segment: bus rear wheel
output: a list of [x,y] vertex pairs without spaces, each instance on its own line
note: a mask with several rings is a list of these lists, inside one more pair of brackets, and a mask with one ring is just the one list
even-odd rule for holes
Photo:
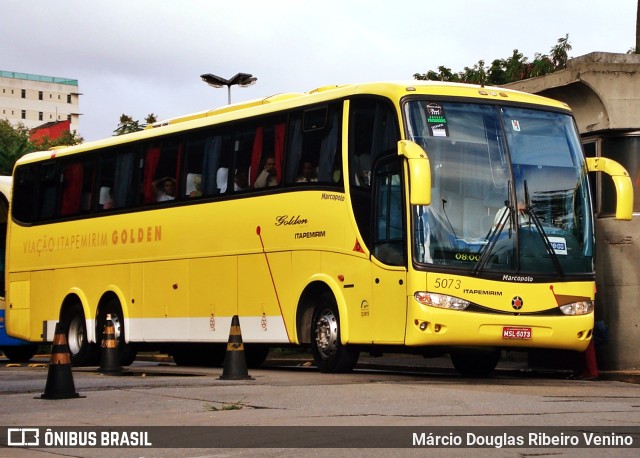
[[311,345],[312,353],[316,367],[322,372],[327,373],[336,373],[351,372],[357,363],[359,355],[359,351],[354,348],[341,343],[340,322],[337,306],[332,295],[328,294],[323,294],[315,308],[312,322],[311,337]]
[[451,360],[456,370],[462,375],[472,377],[481,377],[490,375],[498,364],[501,353],[499,350],[483,350],[461,349],[459,350],[452,350],[450,354]]
[[85,316],[82,307],[78,304],[74,304],[64,310],[61,316],[61,321],[64,327],[66,334],[66,338],[69,349],[71,364],[76,367],[81,366],[97,364],[99,356],[98,347],[94,344],[89,343],[87,336],[87,332]]
[[117,350],[121,366],[130,366],[134,361],[137,355],[137,351],[133,347],[133,346],[125,341],[125,337],[124,318],[122,310],[117,300],[112,299],[100,307],[96,323],[96,334],[98,342],[98,348],[100,348],[104,332],[104,327],[106,323],[107,315],[109,315],[114,326],[114,332],[117,343]]

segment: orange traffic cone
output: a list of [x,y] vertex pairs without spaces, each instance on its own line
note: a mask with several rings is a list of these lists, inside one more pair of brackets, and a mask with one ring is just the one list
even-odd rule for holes
[[40,397],[42,399],[60,399],[77,398],[81,397],[75,390],[71,368],[69,349],[63,324],[59,322],[56,324],[54,340],[51,351],[51,355],[45,391]]
[[218,379],[225,380],[254,380],[248,373],[246,360],[239,321],[239,318],[236,314],[232,319],[224,363],[223,373]]
[[106,318],[106,322],[103,329],[103,335],[101,347],[100,362],[99,372],[109,375],[121,375],[123,369],[120,364],[119,355],[117,348],[117,341],[115,337],[115,327],[110,314],[107,314]]

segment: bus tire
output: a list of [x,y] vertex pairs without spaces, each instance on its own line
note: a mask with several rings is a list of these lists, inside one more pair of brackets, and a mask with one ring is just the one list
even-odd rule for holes
[[499,361],[501,352],[498,350],[481,350],[462,349],[451,351],[450,356],[456,371],[465,376],[472,377],[481,377],[490,375],[493,372]]
[[2,350],[7,358],[12,362],[20,363],[24,363],[29,361],[36,353],[38,349],[38,344],[25,344],[23,345],[19,345],[2,347]]
[[325,373],[339,373],[350,372],[355,366],[358,360],[359,355],[359,351],[352,347],[341,344],[341,338],[339,314],[334,297],[330,293],[325,293],[320,296],[319,301],[314,310],[313,320],[311,324],[311,349],[315,364],[319,371]]
[[88,342],[85,316],[82,307],[79,303],[74,303],[64,309],[60,319],[64,327],[72,366],[84,366],[97,364],[99,356],[98,347],[94,344]]
[[100,308],[96,322],[96,334],[98,342],[98,349],[101,346],[107,315],[110,315],[114,326],[115,336],[117,343],[117,350],[121,366],[130,366],[135,360],[137,353],[133,346],[125,341],[125,335],[124,318],[122,310],[119,303],[116,299],[111,298],[103,305]]

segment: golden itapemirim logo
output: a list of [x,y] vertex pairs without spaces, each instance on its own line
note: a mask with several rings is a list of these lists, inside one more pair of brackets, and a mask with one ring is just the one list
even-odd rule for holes
[[43,236],[36,239],[23,242],[23,246],[24,254],[35,254],[39,256],[48,253],[115,246],[160,242],[162,239],[162,225],[151,226],[124,228],[114,229],[113,231],[80,233],[57,236]]

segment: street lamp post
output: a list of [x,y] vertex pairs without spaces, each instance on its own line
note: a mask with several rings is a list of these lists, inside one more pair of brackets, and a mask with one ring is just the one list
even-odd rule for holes
[[244,73],[238,73],[228,80],[209,73],[201,75],[202,80],[212,87],[219,88],[226,86],[228,89],[228,104],[231,104],[231,86],[236,85],[240,87],[247,87],[255,83],[258,79],[250,74]]

